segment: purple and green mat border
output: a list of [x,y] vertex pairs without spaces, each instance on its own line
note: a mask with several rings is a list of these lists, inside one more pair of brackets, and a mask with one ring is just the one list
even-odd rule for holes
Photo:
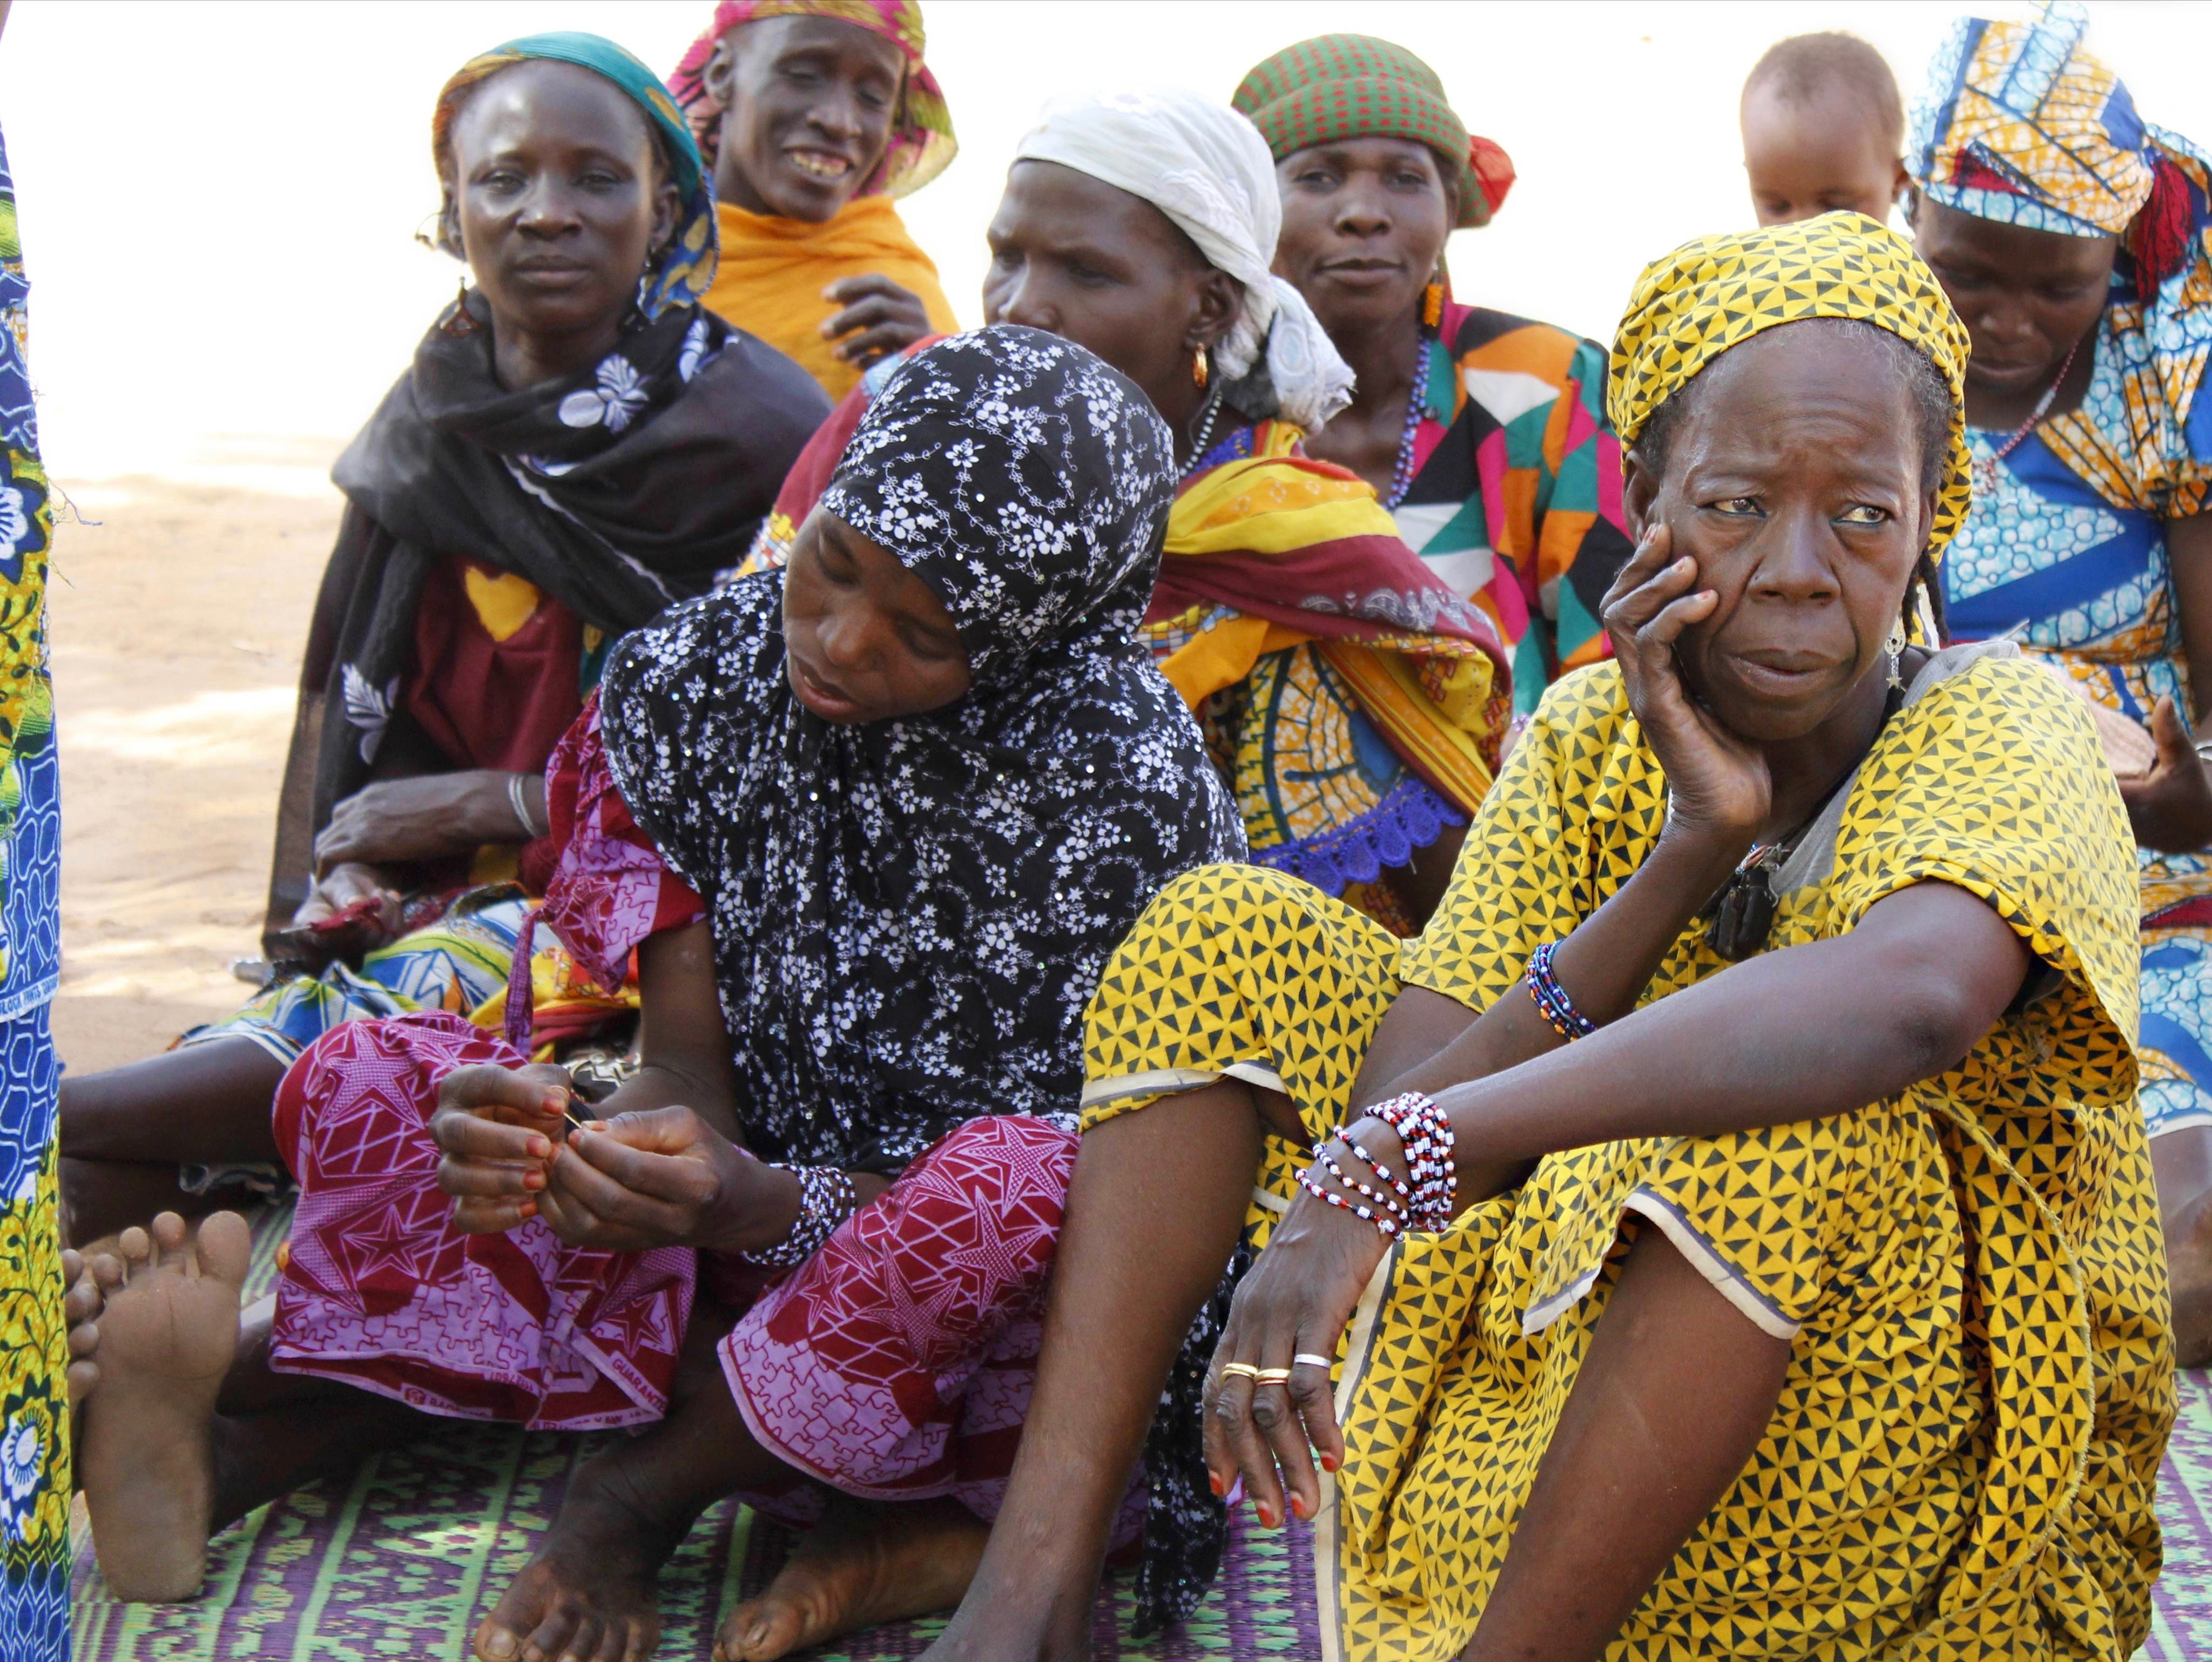
[[[131,1607],[110,1599],[98,1576],[79,1509],[72,1604],[75,1662],[377,1662],[465,1658],[470,1634],[538,1545],[577,1465],[603,1442],[457,1422],[416,1444],[372,1456],[348,1481],[313,1484],[225,1531],[211,1549],[207,1593],[193,1604]],[[1097,1662],[1251,1662],[1319,1656],[1309,1537],[1303,1525],[1274,1534],[1238,1525],[1218,1587],[1184,1627],[1142,1642],[1130,1639],[1131,1580],[1116,1577],[1102,1590],[1097,1610]],[[2166,1570],[2154,1596],[2154,1628],[2141,1656],[2147,1662],[2197,1662],[2212,1658],[2212,1374],[2182,1374],[2178,1421],[2160,1478],[2159,1509],[2166,1536]],[[720,1614],[763,1585],[784,1555],[788,1537],[745,1508],[725,1501],[695,1526],[661,1580],[664,1662],[705,1662]],[[933,1619],[882,1629],[811,1654],[824,1662],[881,1662],[918,1656],[942,1625]],[[272,1283],[276,1219],[258,1220],[252,1293]]]

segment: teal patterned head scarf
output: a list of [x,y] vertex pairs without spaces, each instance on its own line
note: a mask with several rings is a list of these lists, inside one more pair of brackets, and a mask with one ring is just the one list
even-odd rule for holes
[[698,301],[712,285],[719,255],[714,204],[699,149],[685,116],[654,73],[629,52],[605,36],[564,30],[519,38],[472,58],[451,77],[441,90],[433,117],[433,158],[442,167],[447,155],[452,123],[469,90],[494,73],[526,59],[550,59],[574,64],[607,78],[634,100],[651,122],[668,155],[683,204],[676,233],[641,287],[638,307],[648,322],[669,307]]

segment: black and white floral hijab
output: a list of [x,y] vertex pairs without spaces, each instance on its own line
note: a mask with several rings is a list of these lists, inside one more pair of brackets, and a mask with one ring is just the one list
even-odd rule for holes
[[983,1114],[1068,1111],[1080,1095],[1083,1013],[1103,965],[1153,893],[1181,870],[1244,856],[1242,827],[1184,705],[1132,636],[1151,594],[1176,478],[1169,435],[1140,389],[1084,349],[1034,329],[998,326],[951,338],[910,359],[887,381],[854,434],[819,507],[890,551],[939,596],[968,651],[972,689],[956,703],[923,716],[847,727],[825,722],[795,700],[786,678],[781,571],[766,572],[680,608],[621,646],[603,679],[602,727],[611,770],[638,822],[709,908],[720,992],[749,1136],[763,1153],[858,1169],[896,1170],[953,1125]]

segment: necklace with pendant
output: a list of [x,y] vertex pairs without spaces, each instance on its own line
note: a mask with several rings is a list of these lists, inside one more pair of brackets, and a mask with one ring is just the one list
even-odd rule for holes
[[2028,417],[1990,456],[1972,462],[1972,490],[1977,501],[1993,498],[1999,485],[1999,465],[2021,444],[2047,413],[2069,374],[2081,341],[2077,337],[2050,386],[2045,390]]

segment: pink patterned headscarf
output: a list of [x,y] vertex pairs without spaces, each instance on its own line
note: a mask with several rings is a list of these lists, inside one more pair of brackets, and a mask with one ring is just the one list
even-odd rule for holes
[[820,16],[854,24],[897,45],[907,58],[907,70],[890,139],[882,163],[861,192],[901,197],[915,191],[941,173],[956,155],[957,144],[943,91],[924,62],[925,36],[919,0],[720,0],[709,27],[690,46],[666,84],[690,121],[711,176],[715,164],[723,108],[708,90],[704,74],[716,45],[727,33],[747,23],[789,15]]

